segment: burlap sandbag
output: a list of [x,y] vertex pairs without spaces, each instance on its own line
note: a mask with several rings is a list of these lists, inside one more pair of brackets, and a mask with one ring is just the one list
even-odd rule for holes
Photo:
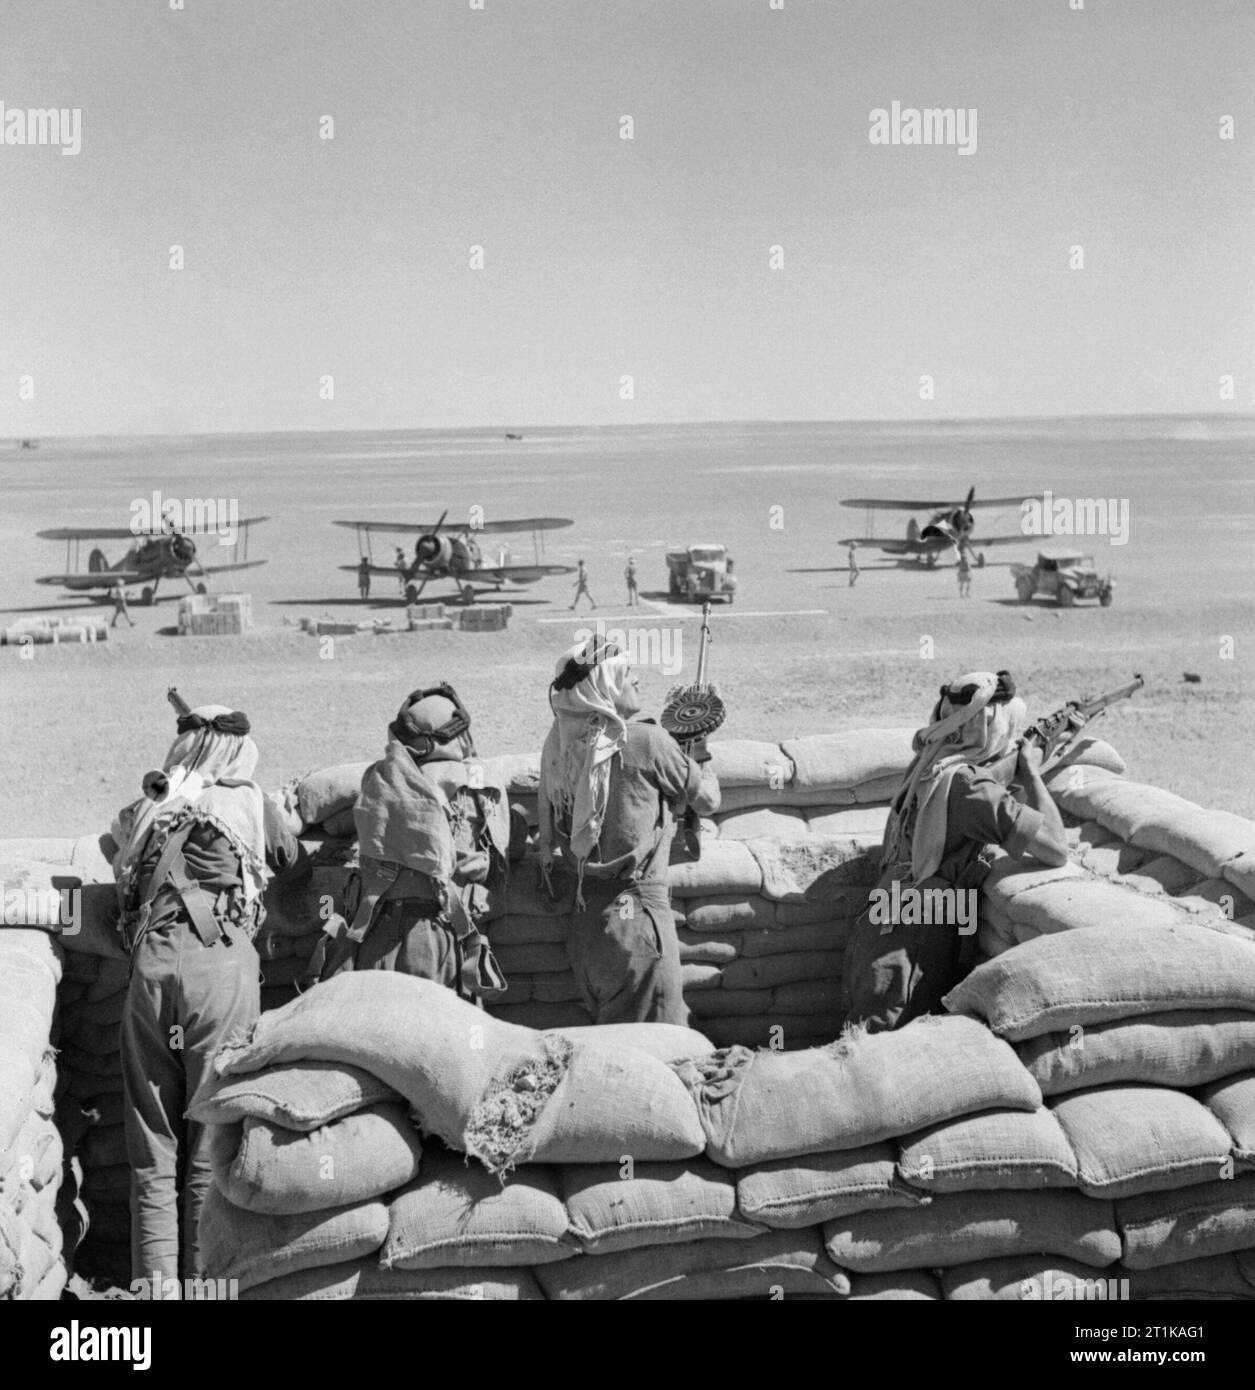
[[711,767],[717,778],[721,789],[737,787],[780,788],[792,781],[794,768],[791,761],[777,744],[753,740],[719,738],[710,740]]
[[821,1248],[816,1229],[795,1232],[773,1231],[745,1240],[708,1239],[590,1256],[537,1268],[536,1275],[548,1298],[562,1301],[635,1299],[688,1300],[742,1298],[775,1298],[808,1292],[836,1297],[849,1293],[849,1278],[828,1259]]
[[402,1186],[418,1174],[422,1150],[418,1132],[408,1118],[404,1104],[381,1102],[304,1133],[249,1117],[240,1124],[214,1126],[211,1151],[215,1181],[225,1196],[237,1207],[254,1212],[279,1215],[296,1214],[358,1204]]
[[530,1165],[511,1174],[504,1184],[481,1165],[437,1147],[425,1156],[420,1177],[391,1198],[388,1204],[389,1228],[379,1262],[384,1269],[434,1269],[460,1267],[525,1267],[568,1258],[578,1252],[574,1240],[568,1234],[568,1215],[556,1189],[554,1172],[542,1165]]
[[1021,1060],[1047,1096],[1056,1096],[1085,1087],[1122,1082],[1191,1088],[1255,1067],[1255,1014],[1244,1010],[1175,1010],[1042,1034],[1017,1045]]
[[459,1301],[543,1301],[544,1295],[529,1269],[468,1268],[464,1269],[382,1270],[373,1256],[352,1261],[304,1270],[241,1291],[241,1301]]
[[915,1207],[928,1203],[929,1196],[905,1183],[897,1174],[895,1146],[889,1141],[855,1148],[757,1164],[739,1171],[735,1177],[739,1209],[746,1216],[771,1228],[794,1229],[819,1225],[830,1219],[879,1207]]
[[599,1255],[641,1247],[667,1245],[701,1239],[748,1238],[761,1233],[764,1225],[744,1218],[738,1211],[736,1176],[700,1157],[683,1163],[623,1165],[615,1164],[565,1166],[557,1170],[560,1193],[565,1201],[571,1233],[585,1255]]
[[878,876],[876,862],[880,842],[873,836],[824,837],[810,836],[798,844],[762,839],[744,842],[759,866],[763,896],[781,903],[846,902],[850,889],[874,886]]
[[792,841],[804,840],[811,831],[801,808],[783,807],[758,807],[749,809],[728,812],[716,817],[721,840],[750,840],[764,837]]
[[684,900],[725,895],[760,895],[763,879],[759,863],[745,842],[718,840],[704,843],[700,859],[669,865],[668,880],[672,896]]
[[238,1279],[240,1291],[300,1270],[328,1266],[368,1255],[380,1248],[388,1232],[387,1207],[378,1201],[293,1215],[266,1215],[242,1210],[230,1203],[215,1183],[211,1184],[202,1207],[198,1231],[202,1273],[214,1279]]
[[897,1271],[886,1274],[865,1274],[851,1275],[849,1301],[942,1301],[943,1295],[942,1288],[934,1274],[927,1271]]
[[1162,808],[1136,828],[1131,837],[1133,844],[1180,859],[1208,877],[1220,875],[1227,863],[1243,855],[1255,855],[1255,822],[1225,811],[1199,808],[1188,802],[1182,805]]
[[1199,1098],[1224,1126],[1231,1139],[1233,1155],[1240,1164],[1255,1166],[1255,1071],[1227,1077],[1205,1086],[1199,1091]]
[[1041,1104],[1041,1094],[1010,1048],[973,1020],[928,1016],[889,1033],[853,1034],[827,1047],[788,1053],[732,1048],[677,1067],[698,1106],[710,1156],[726,1166],[739,1167],[770,1160],[862,1146],[964,1114],[995,1108],[1034,1110]]
[[187,1110],[190,1118],[206,1124],[226,1125],[254,1117],[296,1132],[314,1131],[340,1117],[399,1096],[391,1087],[360,1067],[332,1061],[299,1061],[275,1065],[237,1076],[221,1077],[209,1074]]
[[261,1016],[248,1045],[222,1049],[214,1063],[219,1076],[243,1075],[282,1062],[325,1060],[360,1066],[408,1098],[421,1128],[459,1151],[473,1154],[496,1172],[522,1162],[609,1162],[628,1152],[642,1161],[692,1157],[702,1150],[702,1131],[688,1094],[670,1067],[640,1052],[542,1034],[493,1019],[436,983],[389,971],[340,974],[276,1012]]
[[1116,1203],[1116,1216],[1124,1241],[1124,1262],[1130,1269],[1142,1269],[1255,1248],[1255,1174],[1247,1174],[1175,1190],[1127,1198]]
[[306,775],[300,782],[297,789],[298,806],[303,823],[307,826],[318,825],[337,812],[352,807],[360,791],[362,778],[370,764],[366,762],[338,764]]
[[794,762],[795,773],[790,785],[794,788],[853,788],[861,784],[885,778],[902,779],[912,759],[913,729],[898,728],[894,729],[867,729],[835,734],[809,736],[783,741],[782,751]]
[[834,1262],[855,1272],[873,1272],[950,1266],[1020,1254],[1046,1254],[1066,1257],[1100,1269],[1120,1259],[1121,1245],[1111,1201],[1097,1201],[1074,1192],[1058,1190],[1028,1193],[1008,1191],[938,1194],[929,1206],[909,1211],[889,1209],[862,1212],[824,1225],[826,1247]]
[[697,1029],[662,1023],[626,1023],[569,1027],[556,1030],[575,1043],[589,1041],[616,1048],[628,1048],[646,1053],[652,1057],[667,1063],[704,1055],[714,1050],[710,1040]]
[[1248,944],[1190,924],[1169,927],[1126,928],[1097,926],[1085,931],[1042,937],[979,967],[943,999],[948,1010],[984,1018],[998,1035],[1017,1041],[1055,1030],[1176,1009],[1255,1009],[1255,953]]
[[762,896],[730,895],[719,895],[689,899],[686,906],[686,931],[693,933],[740,931],[752,928],[773,928],[777,926],[776,905]]
[[1088,1301],[1112,1301],[1131,1296],[1122,1280],[1128,1280],[1128,1271],[1115,1264],[1101,1271],[1075,1260],[1036,1254],[980,1260],[942,1270],[941,1279],[945,1299],[959,1301]]
[[1161,1086],[1131,1086],[1116,1085],[1079,1090],[1053,1100],[1050,1105],[1077,1157],[1079,1187],[1088,1197],[1128,1197],[1222,1178],[1231,1167],[1229,1134],[1208,1109],[1190,1096]]
[[1031,1111],[993,1110],[948,1121],[903,1137],[900,1142],[899,1175],[914,1187],[925,1191],[947,1192],[1002,1190],[1031,1190],[1052,1187],[1074,1187],[1077,1182],[1077,1161],[1070,1144],[1053,1113],[1044,1107]]

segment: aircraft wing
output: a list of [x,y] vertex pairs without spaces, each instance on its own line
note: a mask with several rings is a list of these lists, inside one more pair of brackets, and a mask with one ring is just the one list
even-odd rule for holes
[[[894,510],[914,512],[934,511],[966,507],[963,498],[952,498],[932,501],[868,498],[842,499],[840,505],[853,508]],[[988,498],[974,499],[969,505],[971,509],[981,508],[1018,506],[1026,499],[1022,496],[1006,498]]]
[[135,540],[139,534],[128,527],[112,528],[82,528],[71,527],[43,530],[36,533],[37,537],[57,541],[86,540],[90,539],[111,540]]
[[574,573],[575,567],[566,565],[546,564],[525,565],[482,566],[468,572],[463,578],[472,583],[487,578],[500,582],[533,583],[544,577]]
[[197,573],[213,574],[246,569],[260,566],[269,562],[264,559],[238,562],[219,565],[206,565],[199,563],[199,556],[195,566]]
[[489,534],[504,534],[558,529],[575,524],[572,519],[555,517],[538,517],[507,521],[486,522],[474,527],[464,521],[425,524],[362,520],[336,520],[333,524],[341,527],[388,534],[428,534],[443,532],[452,534],[468,532],[472,535]]
[[929,543],[925,541],[909,541],[901,537],[887,538],[850,537],[839,540],[838,544],[843,545],[854,543],[859,550],[877,548],[892,554],[911,554],[926,551]]
[[138,571],[105,570],[101,571],[75,574],[51,575],[37,577],[35,583],[57,586],[76,591],[89,591],[95,589],[111,589],[119,585],[128,585],[146,582],[151,576],[142,575]]
[[1039,538],[1034,536],[1021,534],[986,537],[977,534],[969,538],[968,543],[970,548],[977,551],[990,546],[1017,544],[1026,545],[1031,544]]
[[[369,567],[370,574],[374,576],[389,576],[395,579],[401,573],[396,565],[391,565],[372,563]],[[344,572],[360,573],[360,564],[342,564],[337,567]]]

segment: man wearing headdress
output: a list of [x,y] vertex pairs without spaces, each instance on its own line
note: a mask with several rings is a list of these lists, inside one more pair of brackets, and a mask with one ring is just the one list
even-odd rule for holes
[[[991,868],[986,847],[999,844],[1012,856],[1028,856],[1050,867],[1067,862],[1067,843],[1061,817],[1041,777],[1042,750],[1030,739],[1019,743],[1014,769],[1008,756],[1026,727],[1027,711],[1008,672],[972,672],[942,687],[928,726],[914,735],[915,757],[891,805],[882,848],[880,888],[889,889],[893,883],[922,892],[939,888],[963,891],[978,889]],[[963,942],[955,922],[879,923],[866,912],[857,923],[846,952],[844,977],[848,1021],[878,1032],[895,1028],[922,1014],[939,1010],[941,999],[963,973]],[[1013,777],[1021,795],[1008,788]]]
[[259,756],[246,715],[223,706],[209,705],[182,713],[162,770],[144,777],[144,796],[121,811],[113,828],[121,933],[131,956],[131,974],[121,1027],[121,1058],[125,1096],[124,1131],[132,1178],[132,1272],[135,1279],[194,1277],[199,1273],[197,1231],[200,1208],[211,1176],[208,1128],[183,1116],[221,1043],[246,1037],[259,1015],[260,961],[252,942],[263,917],[262,893],[269,877],[296,869],[303,851],[252,777]]
[[686,1024],[688,1015],[682,996],[678,945],[666,879],[675,815],[686,806],[705,816],[718,809],[720,795],[703,742],[695,745],[691,757],[655,723],[632,719],[641,709],[639,683],[628,658],[615,644],[594,640],[577,645],[558,659],[549,695],[554,721],[542,751],[539,796],[539,847],[544,880],[573,894],[574,908],[568,924],[568,953],[581,997],[595,1023],[647,1021]]
[[410,692],[390,727],[385,756],[366,770],[354,809],[361,864],[348,880],[345,905],[350,928],[329,947],[324,979],[345,969],[390,969],[442,983],[469,1000],[502,994],[506,984],[476,923],[490,893],[504,890],[510,841],[510,816],[502,787],[485,783],[483,776],[472,777],[463,763],[475,755],[469,716],[450,685]]

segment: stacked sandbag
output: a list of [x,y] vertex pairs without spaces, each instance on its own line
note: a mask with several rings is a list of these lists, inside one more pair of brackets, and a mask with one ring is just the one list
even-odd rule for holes
[[[57,1059],[50,1043],[54,1033],[58,986],[62,976],[63,953],[52,931],[59,913],[47,913],[48,900],[39,896],[51,887],[43,865],[6,861],[0,868],[5,924],[0,930],[0,1299],[58,1299],[67,1279],[57,1209],[63,1164],[62,1142],[54,1120]],[[38,917],[52,915],[53,922],[39,923]]]
[[260,1021],[249,1044],[223,1050],[191,1111],[213,1128],[214,1183],[201,1220],[201,1248],[207,1277],[237,1280],[242,1299],[526,1299],[769,1297],[773,1289],[834,1296],[849,1286],[823,1253],[818,1232],[774,1232],[737,1214],[735,1179],[703,1155],[704,1134],[687,1090],[669,1063],[711,1047],[702,1035],[665,1025],[631,1025],[540,1033],[490,1018],[437,985],[386,971],[340,976]]

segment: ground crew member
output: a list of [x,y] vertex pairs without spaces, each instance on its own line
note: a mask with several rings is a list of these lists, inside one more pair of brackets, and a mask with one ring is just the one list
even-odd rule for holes
[[487,942],[474,925],[489,893],[504,891],[511,819],[503,786],[473,785],[469,775],[449,766],[475,756],[469,716],[451,686],[411,692],[390,726],[385,756],[366,771],[354,809],[361,861],[346,883],[345,914],[350,926],[328,945],[323,979],[349,969],[389,969],[442,983],[468,999],[494,998],[506,988]]
[[957,575],[960,598],[970,598],[971,578],[971,566],[969,560],[969,551],[963,546],[959,551]]
[[589,589],[587,571],[584,561],[581,557],[578,561],[577,576],[574,586],[576,591],[570,609],[574,611],[581,596],[587,596],[593,609],[597,607]]
[[120,618],[125,617],[132,628],[136,625],[131,617],[124,587],[116,586],[112,591],[112,600],[114,608],[113,618],[110,623],[111,630],[116,626]]
[[641,708],[639,685],[628,658],[617,646],[603,641],[576,645],[558,660],[549,696],[555,719],[542,751],[539,793],[539,848],[543,881],[560,900],[570,895],[573,905],[568,922],[567,949],[581,998],[595,1023],[630,1022],[686,1023],[677,940],[666,875],[676,815],[687,806],[706,816],[718,808],[720,796],[704,744],[699,741],[691,758],[655,722],[632,720]]
[[125,1096],[124,1133],[132,1177],[132,1275],[138,1279],[196,1277],[199,1271],[197,1231],[200,1209],[211,1175],[207,1127],[183,1117],[222,1042],[246,1036],[258,1017],[260,962],[252,941],[262,918],[261,893],[270,874],[297,870],[304,852],[251,777],[259,755],[245,714],[210,704],[182,714],[162,770],[144,778],[145,795],[119,813],[112,832],[121,848],[115,861],[122,937],[131,955],[131,974],[121,1027],[121,1058]]
[[[954,893],[978,890],[991,866],[985,847],[999,844],[1012,856],[1026,855],[1053,868],[1067,862],[1067,842],[1059,812],[1041,778],[1042,751],[1031,741],[1020,744],[1013,772],[1007,757],[1026,725],[1026,709],[1008,672],[973,672],[943,686],[929,725],[915,734],[915,758],[891,804],[882,850],[879,889],[949,890],[944,901],[954,903]],[[957,982],[967,965],[962,947],[974,948],[975,934],[960,936],[956,912],[947,922],[878,923],[869,910],[859,918],[847,949],[843,976],[848,1022],[864,1024],[871,1032],[893,1029],[922,1014],[939,1011],[941,998]],[[1007,787],[1013,775],[1022,791],[1022,800]]]
[[407,583],[407,575],[409,566],[405,551],[397,546],[394,563],[398,573],[399,584],[403,594]]
[[857,543],[852,541],[847,543],[848,555],[849,587],[855,587],[860,571],[856,555]]
[[367,557],[362,557],[358,569],[358,578],[359,595],[362,601],[369,599],[371,583],[371,571],[370,562]]
[[629,555],[625,572],[628,598],[627,599],[628,607],[637,606],[637,599],[638,591],[636,565],[634,556]]

